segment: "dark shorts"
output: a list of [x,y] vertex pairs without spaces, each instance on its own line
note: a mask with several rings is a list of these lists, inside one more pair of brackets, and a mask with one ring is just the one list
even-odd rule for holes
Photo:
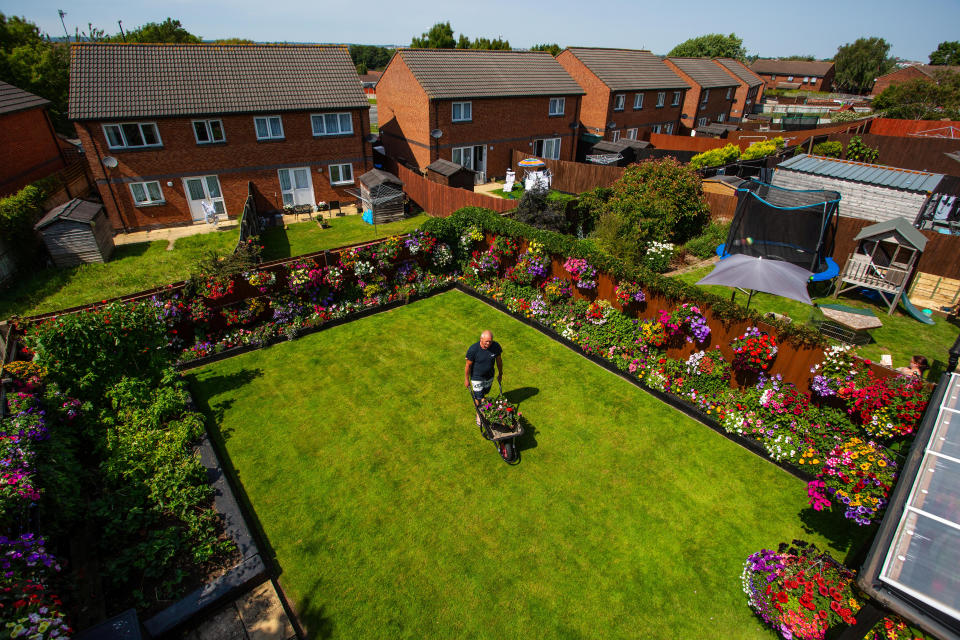
[[484,398],[489,393],[492,388],[493,378],[476,380],[471,379],[471,392],[474,399],[479,400]]

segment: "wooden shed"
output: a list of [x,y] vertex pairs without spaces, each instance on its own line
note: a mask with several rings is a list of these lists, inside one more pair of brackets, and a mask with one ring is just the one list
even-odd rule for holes
[[114,251],[113,230],[102,204],[75,198],[51,210],[33,228],[41,235],[56,266],[61,267],[76,266],[85,263],[106,262]]
[[618,166],[626,166],[631,163],[638,161],[640,152],[651,145],[648,141],[621,139],[615,142],[602,140],[594,144],[590,152],[586,157],[587,161],[591,163]]
[[404,208],[406,197],[403,191],[403,182],[396,176],[380,169],[373,169],[360,176],[358,180],[360,187],[358,194],[363,210],[363,219],[372,224],[379,224],[396,221],[403,219],[405,214]]
[[461,188],[473,191],[474,185],[476,181],[475,172],[451,161],[442,159],[438,159],[427,166],[427,178],[431,181],[453,187]]

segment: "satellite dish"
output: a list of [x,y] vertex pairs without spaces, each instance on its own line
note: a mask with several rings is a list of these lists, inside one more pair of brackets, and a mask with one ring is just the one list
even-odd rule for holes
[[366,136],[366,141],[370,143],[371,143],[375,142],[378,138],[379,137],[375,134],[371,133]]
[[611,122],[606,125],[606,127],[609,129],[615,129],[617,126],[615,122]]
[[114,168],[118,166],[118,162],[116,158],[111,156],[107,156],[102,159],[103,165],[109,168]]
[[435,129],[430,132],[430,136],[435,139],[437,139],[441,138],[443,134],[442,130],[438,129]]

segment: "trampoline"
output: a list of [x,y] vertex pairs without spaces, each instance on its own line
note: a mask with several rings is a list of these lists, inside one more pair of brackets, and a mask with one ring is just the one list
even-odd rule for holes
[[812,272],[811,282],[828,281],[839,274],[839,266],[830,256],[836,228],[835,223],[840,193],[828,190],[790,190],[754,180],[743,182],[737,189],[738,202],[736,212],[725,243],[717,247],[716,253],[722,259],[730,255],[740,254],[788,262]]

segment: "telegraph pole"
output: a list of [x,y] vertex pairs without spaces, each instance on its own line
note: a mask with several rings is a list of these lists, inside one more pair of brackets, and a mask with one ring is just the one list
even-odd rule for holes
[[118,20],[118,23],[123,41],[126,42],[125,35],[122,25],[122,20]]
[[66,14],[62,9],[58,9],[58,13],[61,20],[61,23],[64,30],[67,42],[69,43],[70,39],[69,34],[65,26],[64,17]]

